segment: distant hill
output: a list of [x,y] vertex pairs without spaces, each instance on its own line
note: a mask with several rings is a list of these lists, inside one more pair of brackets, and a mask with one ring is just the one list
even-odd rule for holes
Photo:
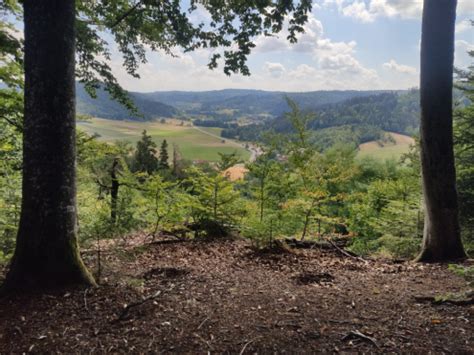
[[195,115],[201,115],[216,118],[235,118],[244,115],[269,115],[275,117],[282,115],[288,108],[285,97],[288,97],[293,100],[304,109],[312,109],[323,105],[341,102],[351,98],[364,97],[386,92],[388,91],[321,91],[293,93],[253,90],[228,89],[224,90],[197,92],[185,92],[177,91],[148,93],[143,95],[149,99],[154,100],[168,104],[177,108],[183,113]]
[[325,105],[334,104],[351,99],[366,97],[388,92],[389,91],[319,91],[296,93],[292,93],[256,90],[232,89],[199,92],[177,91],[169,91],[145,93],[130,92],[131,97],[144,117],[134,117],[118,103],[110,99],[108,93],[103,90],[98,90],[96,99],[92,99],[85,91],[82,85],[77,84],[77,112],[103,118],[114,119],[149,120],[159,117],[185,116],[198,117],[203,117],[220,120],[231,120],[243,117],[248,117],[254,120],[258,120],[262,117],[267,118],[275,118],[280,116],[289,109],[286,101],[286,97],[293,100],[304,109],[312,110]]
[[[352,142],[357,145],[366,142],[382,138],[384,131],[388,131],[411,135],[418,131],[420,117],[419,90],[411,90],[402,92],[384,92],[364,96],[352,97],[336,103],[329,103],[310,107],[302,105],[303,110],[314,113],[315,119],[308,128],[314,130],[313,138],[322,147],[328,147],[338,142]],[[234,126],[225,128],[221,133],[223,137],[240,139],[246,141],[259,141],[262,132],[270,130],[282,133],[292,132],[292,126],[282,113],[276,119],[268,119],[261,123],[255,123],[243,126]]]
[[[316,130],[330,127],[346,125],[368,125],[376,127],[386,131],[390,131],[405,134],[411,134],[418,129],[420,117],[419,98],[419,94],[418,90],[413,90],[401,93],[393,92],[375,94],[363,97],[354,97],[341,102],[323,105],[310,110],[316,112],[316,120],[311,124],[311,128]],[[290,129],[290,123],[281,116],[272,124],[275,129],[282,132]]]
[[76,91],[77,99],[76,108],[78,113],[90,115],[96,117],[111,119],[122,120],[128,119],[131,120],[150,120],[162,117],[173,117],[178,113],[177,109],[169,105],[153,100],[148,99],[144,94],[131,92],[129,93],[136,106],[143,117],[134,116],[125,108],[120,104],[109,97],[109,94],[102,89],[97,90],[97,98],[91,98],[84,88],[81,84],[76,84]]

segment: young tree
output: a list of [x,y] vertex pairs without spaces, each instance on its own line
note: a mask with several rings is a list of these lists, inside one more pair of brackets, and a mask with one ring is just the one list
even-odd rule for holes
[[146,173],[150,175],[154,173],[158,169],[159,165],[159,161],[156,155],[156,143],[152,140],[151,136],[147,135],[147,131],[145,129],[142,133],[142,137],[140,141],[138,141],[136,146],[136,150],[133,157],[132,164],[132,172],[142,172]]
[[199,236],[199,231],[203,231],[212,237],[218,237],[226,235],[230,228],[236,225],[238,218],[244,213],[240,199],[240,194],[235,190],[232,182],[226,177],[216,171],[207,173],[196,167],[192,167],[186,171],[187,175],[186,184],[188,187],[188,191],[193,198],[190,204],[191,216],[194,221],[195,234]]
[[159,168],[162,169],[166,170],[169,169],[169,165],[168,161],[169,157],[168,152],[168,144],[166,140],[167,139],[164,139],[160,147],[159,162]]
[[418,258],[419,261],[428,262],[445,261],[459,259],[466,257],[461,241],[458,214],[458,204],[456,188],[456,178],[453,148],[453,125],[452,98],[454,47],[454,35],[456,12],[456,0],[424,0],[422,27],[420,92],[421,100],[421,125],[420,129],[421,141],[421,157],[425,206],[425,221],[422,251]]
[[268,201],[272,197],[270,186],[272,178],[274,179],[281,179],[281,176],[276,176],[280,173],[278,163],[275,159],[273,149],[271,148],[267,150],[262,147],[262,154],[257,157],[254,162],[249,163],[247,166],[249,172],[246,178],[250,186],[254,199],[258,201],[258,208],[259,222],[263,222],[264,218],[264,212],[267,207]]
[[23,128],[23,200],[15,253],[4,284],[4,289],[38,289],[57,285],[78,284],[91,285],[95,282],[84,266],[79,255],[76,233],[76,214],[75,135],[75,78],[74,74],[75,52],[75,0],[40,1],[26,0],[22,3],[24,7],[25,41],[25,104]]
[[354,174],[353,162],[355,155],[355,151],[351,146],[347,147],[337,145],[323,153],[318,152],[317,148],[311,139],[309,125],[315,119],[312,115],[302,113],[296,104],[288,99],[291,110],[286,116],[291,125],[294,132],[287,144],[286,151],[290,168],[294,176],[294,187],[296,192],[295,196],[286,202],[287,209],[299,211],[294,216],[301,216],[302,222],[301,240],[303,240],[310,231],[312,221],[317,221],[317,234],[321,237],[322,221],[335,226],[337,219],[333,207],[345,198],[345,192],[339,186],[348,185]]
[[175,178],[183,178],[183,166],[181,154],[179,147],[176,143],[173,143],[173,162],[172,173]]

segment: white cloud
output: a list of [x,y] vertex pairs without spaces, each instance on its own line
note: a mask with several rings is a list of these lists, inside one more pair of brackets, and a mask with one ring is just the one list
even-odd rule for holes
[[311,52],[317,45],[318,41],[323,35],[323,28],[322,24],[319,20],[315,19],[313,15],[310,15],[308,21],[304,26],[305,32],[297,35],[298,43],[292,44],[286,39],[289,34],[288,29],[287,31],[288,24],[286,24],[284,29],[280,34],[273,36],[259,36],[255,42],[256,45],[255,52],[259,52],[264,53],[264,52],[281,51],[293,50],[299,52]]
[[352,54],[355,52],[355,48],[357,44],[355,41],[345,42],[334,42],[329,39],[325,38],[319,40],[315,45],[313,53],[316,58],[321,57],[330,56],[340,54]]
[[389,62],[383,63],[383,67],[386,69],[394,71],[399,73],[412,75],[416,75],[418,73],[417,72],[416,68],[409,66],[401,64],[399,64],[393,59],[392,58]]
[[471,24],[471,20],[466,20],[468,19],[461,21],[456,23],[456,29],[455,27],[456,33],[461,33],[469,30],[473,30],[473,25]]
[[456,40],[455,43],[455,59],[454,63],[456,67],[462,68],[466,68],[471,65],[473,65],[473,57],[469,56],[468,52],[474,51],[474,44],[468,42],[464,40]]
[[[333,6],[344,16],[353,18],[358,21],[365,23],[371,22],[380,17],[398,17],[407,19],[421,19],[423,4],[423,0],[323,0],[323,6]],[[474,0],[458,0],[457,13],[462,16],[467,15],[469,16],[474,14]]]
[[276,35],[272,36],[262,36],[258,37],[256,41],[254,42],[256,46],[254,52],[263,52],[261,53],[276,51],[283,51],[288,49],[288,45],[287,41],[284,36],[279,35],[279,36]]
[[358,66],[344,66],[323,69],[305,64],[301,64],[287,73],[283,78],[289,88],[294,91],[327,90],[329,89],[340,90],[352,88],[353,89],[377,89],[383,87],[375,71]]
[[[294,44],[289,43],[285,39],[288,30],[284,30],[281,37],[259,37],[256,42],[256,53],[279,52],[283,52],[287,53],[290,51],[310,54],[313,59],[313,63],[299,65],[295,69],[289,70],[284,73],[278,70],[278,77],[284,78],[279,85],[292,85],[297,79],[301,83],[305,77],[311,84],[301,84],[306,87],[310,86],[315,91],[321,83],[325,83],[326,88],[360,88],[374,85],[374,82],[378,80],[378,75],[375,70],[364,67],[355,57],[355,49],[358,44],[354,41],[342,42],[344,41],[335,42],[324,36],[323,25],[310,14],[308,22],[304,28],[306,33],[298,35],[298,43]],[[266,62],[265,73],[269,74],[269,69]],[[271,77],[276,77],[276,73],[272,73]],[[336,78],[341,78],[339,82]]]
[[365,3],[366,2],[360,1],[355,1],[353,3],[342,8],[342,14],[347,17],[351,17],[365,23],[374,21],[375,17],[374,13],[370,12]]
[[199,25],[201,23],[208,24],[212,21],[212,17],[208,10],[201,4],[197,3],[199,4],[196,4],[196,9],[190,13],[189,18],[191,22],[195,25]]
[[264,66],[263,67],[264,72],[268,74],[273,77],[278,78],[282,76],[285,72],[286,70],[284,66],[280,63],[265,62]]
[[474,1],[470,0],[458,0],[458,6],[457,8],[458,14],[465,15],[467,15],[471,17],[474,15]]

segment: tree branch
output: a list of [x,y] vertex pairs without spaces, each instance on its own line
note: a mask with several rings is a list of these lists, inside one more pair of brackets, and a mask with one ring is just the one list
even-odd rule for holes
[[11,120],[5,116],[1,116],[1,118],[2,118],[8,123],[16,128],[21,132],[23,132],[23,127],[22,125],[15,122],[16,121]]
[[129,9],[116,19],[114,23],[110,26],[111,29],[115,27],[120,24],[123,20],[131,14],[142,4],[143,0],[139,0],[136,4]]

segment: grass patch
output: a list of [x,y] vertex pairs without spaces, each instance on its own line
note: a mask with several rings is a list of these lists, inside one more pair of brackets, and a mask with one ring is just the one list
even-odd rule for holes
[[220,135],[221,129],[217,128],[207,128],[199,127],[201,131],[190,126],[186,123],[182,126],[181,121],[168,119],[166,123],[160,123],[159,121],[143,122],[110,120],[97,118],[94,118],[87,122],[78,122],[78,127],[86,132],[90,134],[98,133],[101,141],[112,142],[119,140],[124,140],[134,144],[140,139],[143,130],[147,129],[147,132],[159,146],[164,138],[169,142],[170,156],[172,156],[173,144],[177,144],[184,159],[197,160],[215,161],[219,160],[219,153],[231,153],[236,151],[242,159],[248,160],[251,154],[239,143],[226,139],[215,137]]
[[357,157],[361,158],[369,156],[376,159],[382,160],[393,159],[397,160],[404,154],[408,153],[410,145],[414,143],[414,141],[411,137],[395,133],[390,132],[390,134],[394,140],[394,142],[385,143],[387,142],[379,143],[378,141],[374,141],[361,144],[359,147],[359,151]]

